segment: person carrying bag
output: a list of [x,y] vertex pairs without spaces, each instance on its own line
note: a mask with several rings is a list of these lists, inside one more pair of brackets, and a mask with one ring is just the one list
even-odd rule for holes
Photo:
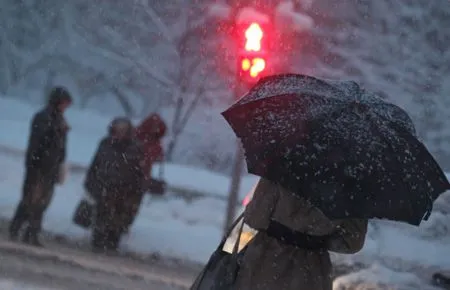
[[94,199],[92,198],[88,192],[85,192],[76,209],[73,216],[73,220],[74,224],[86,229],[90,228],[93,222],[93,219],[95,215],[95,211],[96,203]]

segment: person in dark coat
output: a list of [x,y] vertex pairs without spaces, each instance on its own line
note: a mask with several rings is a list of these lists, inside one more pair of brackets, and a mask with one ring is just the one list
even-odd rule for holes
[[56,87],[50,91],[47,106],[33,117],[25,160],[25,178],[23,186],[22,198],[17,208],[9,227],[9,232],[11,240],[16,240],[22,227],[26,222],[28,223],[23,238],[24,242],[37,246],[42,246],[38,238],[41,228],[44,213],[48,206],[52,198],[55,185],[61,177],[66,154],[66,143],[69,127],[63,115],[66,110],[72,103],[72,99],[69,93],[65,88],[60,87]]
[[122,235],[130,220],[130,208],[133,204],[133,200],[141,198],[142,194],[142,185],[144,177],[141,165],[142,155],[142,151],[139,144],[133,137],[133,127],[130,121],[126,118],[116,118],[110,126],[110,134],[101,141],[98,149],[87,173],[85,183],[85,187],[88,192],[96,201],[96,211],[93,228],[92,237],[92,247],[94,251],[113,251],[117,250]]
[[244,220],[246,224],[258,232],[248,244],[242,258],[236,284],[233,289],[238,290],[252,289],[257,290],[295,290],[299,289],[318,290],[332,290],[332,265],[330,259],[329,251],[338,253],[349,254],[357,253],[363,248],[369,220],[358,219],[331,220],[309,202],[303,199],[281,186],[261,177],[255,189],[253,198],[246,208],[244,214]]

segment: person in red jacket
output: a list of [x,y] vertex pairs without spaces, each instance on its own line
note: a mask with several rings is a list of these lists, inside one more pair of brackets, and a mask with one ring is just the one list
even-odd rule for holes
[[[165,123],[158,114],[154,113],[149,116],[141,122],[142,123],[135,128],[135,138],[142,144],[140,144],[144,157],[140,164],[144,174],[145,178],[144,190],[148,190],[151,183],[156,181],[152,177],[152,170],[154,163],[162,162],[164,158],[164,151],[161,142],[167,131],[167,127]],[[142,197],[138,200],[132,201],[133,207],[128,226],[125,231],[128,232],[130,227],[133,223],[142,202]]]
[[167,131],[167,127],[165,123],[162,119],[158,114],[154,113],[142,121],[142,122],[136,129],[135,133],[137,139],[141,142],[144,153],[144,157],[143,164],[144,173],[149,179],[152,175],[152,170],[153,164],[157,162],[161,162],[164,158],[164,151],[161,142]]

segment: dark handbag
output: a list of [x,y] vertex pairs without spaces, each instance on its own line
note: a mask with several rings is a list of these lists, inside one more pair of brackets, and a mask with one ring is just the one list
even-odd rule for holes
[[450,275],[447,274],[449,273],[441,273],[437,272],[439,273],[434,273],[432,276],[432,281],[433,285],[440,287],[441,287],[444,289],[450,289]]
[[[241,214],[232,225],[228,232],[223,238],[217,249],[215,251],[211,256],[208,262],[202,271],[198,276],[189,290],[228,290],[233,289],[235,284],[237,275],[239,270],[239,261],[243,254],[246,248],[240,252],[238,252],[243,226],[243,214]],[[223,248],[227,239],[237,224],[242,221],[240,226],[237,239],[233,248],[232,253],[224,252]]]
[[73,222],[77,225],[86,229],[90,227],[92,225],[92,221],[94,216],[94,212],[95,206],[87,201],[86,199],[82,199],[78,205],[74,213],[73,218]]

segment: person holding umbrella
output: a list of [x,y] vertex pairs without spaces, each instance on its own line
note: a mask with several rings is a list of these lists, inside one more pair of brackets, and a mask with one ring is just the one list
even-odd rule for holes
[[332,289],[331,270],[331,263],[328,251],[349,254],[356,253],[363,247],[368,224],[367,219],[352,219],[330,220],[318,209],[305,200],[298,197],[281,186],[266,179],[262,178],[257,185],[253,199],[247,207],[244,216],[245,222],[251,227],[258,231],[246,250],[236,282],[236,289],[306,289],[310,290],[327,289]]
[[284,74],[263,78],[245,95],[222,114],[240,139],[244,148],[248,171],[261,177],[252,200],[244,213],[244,222],[260,231],[240,254],[242,258],[233,282],[235,289],[287,289],[332,290],[331,266],[328,250],[343,253],[355,253],[363,247],[368,219],[379,218],[409,223],[417,226],[430,215],[433,203],[440,194],[449,189],[450,185],[442,170],[423,144],[418,140],[413,123],[407,113],[399,107],[385,101],[351,81],[334,81],[294,74]]

